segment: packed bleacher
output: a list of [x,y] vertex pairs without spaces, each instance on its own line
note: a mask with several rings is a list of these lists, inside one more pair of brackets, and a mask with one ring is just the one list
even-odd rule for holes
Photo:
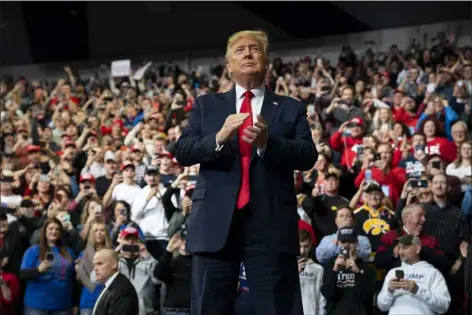
[[[367,42],[364,53],[356,55],[349,46],[343,46],[336,62],[314,55],[292,60],[273,59],[267,73],[266,86],[278,94],[298,99],[306,105],[307,118],[319,156],[311,171],[294,171],[294,186],[297,191],[301,255],[299,259],[300,281],[305,314],[342,314],[348,304],[351,314],[471,314],[472,262],[470,257],[472,221],[472,117],[471,113],[472,73],[472,47],[457,47],[455,37],[439,34],[433,46],[423,48],[415,41],[408,47],[397,47],[394,42],[388,51],[379,51],[374,42]],[[0,314],[90,315],[104,287],[93,280],[93,253],[103,248],[114,248],[119,255],[119,271],[130,279],[139,297],[139,315],[160,314],[190,314],[191,253],[185,252],[186,224],[192,208],[192,194],[198,179],[199,165],[183,168],[174,157],[175,144],[185,126],[195,98],[208,93],[230,91],[234,86],[223,63],[212,67],[208,74],[199,70],[187,72],[174,65],[148,69],[142,77],[115,77],[101,67],[92,78],[81,77],[81,71],[64,65],[64,74],[55,81],[36,80],[4,74],[0,79],[1,138],[0,227]],[[252,300],[242,264],[236,314],[251,314]],[[362,280],[354,281],[346,270],[354,271],[363,269]],[[421,253],[412,252],[411,247],[421,249]]]

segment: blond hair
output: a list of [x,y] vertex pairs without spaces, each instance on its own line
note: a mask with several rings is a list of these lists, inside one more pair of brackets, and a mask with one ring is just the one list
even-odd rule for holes
[[[225,57],[225,61],[228,63],[232,53],[232,49],[235,43],[242,38],[249,37],[257,41],[260,47],[262,52],[266,59],[266,64],[269,65],[269,41],[268,36],[266,32],[262,30],[243,30],[233,34],[228,38],[226,52]],[[233,80],[232,73],[228,73],[230,79]]]
[[103,227],[105,231],[105,243],[103,244],[103,248],[112,248],[112,243],[109,235],[109,231],[105,223],[103,222],[96,222],[92,223],[91,228],[90,228],[87,242],[92,245],[95,249],[97,249],[97,245],[95,237],[95,230],[100,227]]

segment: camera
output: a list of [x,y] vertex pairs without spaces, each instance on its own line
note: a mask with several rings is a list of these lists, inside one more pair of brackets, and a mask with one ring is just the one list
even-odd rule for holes
[[139,252],[140,249],[138,245],[123,244],[122,249],[123,252],[127,252],[132,253],[134,254]]
[[426,180],[413,180],[411,183],[411,187],[414,188],[424,188],[428,187],[428,181]]

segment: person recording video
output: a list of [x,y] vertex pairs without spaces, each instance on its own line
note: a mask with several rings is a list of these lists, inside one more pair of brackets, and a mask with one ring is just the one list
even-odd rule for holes
[[144,243],[140,238],[138,229],[131,227],[127,227],[120,233],[118,241],[120,245],[117,249],[120,252],[119,256],[118,271],[128,278],[138,294],[139,304],[139,315],[144,315],[154,313],[153,301],[155,294],[155,287],[154,285],[157,281],[153,277],[153,275],[157,262],[148,252]]
[[164,303],[165,315],[190,315],[191,295],[191,273],[192,257],[191,253],[186,251],[187,226],[183,224],[180,230],[172,237],[158,263],[154,273],[155,277],[165,283],[168,289],[167,295]]

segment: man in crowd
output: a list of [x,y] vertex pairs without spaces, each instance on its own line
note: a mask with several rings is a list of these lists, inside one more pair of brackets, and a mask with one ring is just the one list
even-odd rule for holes
[[[306,111],[303,104],[292,99],[276,95],[264,86],[268,66],[268,35],[261,31],[242,31],[231,36],[228,41],[227,52],[228,71],[235,82],[235,88],[223,95],[205,95],[195,101],[187,126],[176,144],[175,155],[178,162],[184,166],[199,164],[206,165],[200,169],[201,186],[197,185],[193,193],[193,207],[189,222],[189,234],[187,248],[194,253],[193,263],[192,306],[193,312],[203,315],[218,314],[234,314],[238,270],[243,259],[245,264],[250,288],[255,300],[255,315],[287,314],[292,311],[294,304],[301,304],[299,280],[296,273],[296,256],[299,252],[297,204],[293,183],[293,170],[311,170],[316,160],[317,154],[306,120]],[[277,272],[267,274],[267,266]],[[238,134],[237,141],[232,139]]]
[[349,204],[349,201],[345,198],[339,195],[340,180],[337,174],[333,172],[326,174],[323,183],[323,193],[315,196],[312,195],[305,198],[302,204],[305,211],[310,219],[315,231],[317,239],[320,240],[325,236],[335,233],[337,230],[335,222],[336,211],[342,206]]
[[135,165],[130,161],[125,161],[120,168],[122,173],[121,178],[114,179],[103,199],[104,205],[108,205],[111,201],[118,200],[123,200],[132,206],[135,199],[141,189],[136,183],[135,178]]
[[105,287],[96,301],[92,315],[124,315],[139,314],[139,307],[138,296],[135,289],[127,277],[121,274],[118,270],[119,259],[117,253],[111,249],[102,249],[96,253],[93,259],[94,269],[93,269],[96,281],[101,284],[105,285]]
[[419,204],[410,204],[403,209],[402,214],[402,219],[403,225],[397,229],[390,231],[382,236],[374,261],[377,269],[388,271],[400,265],[401,261],[399,255],[399,247],[396,240],[403,235],[413,235],[418,236],[422,244],[421,259],[431,264],[445,275],[449,274],[451,264],[441,249],[440,245],[435,237],[424,232],[423,230],[427,221],[426,216],[426,212],[423,206]]
[[[355,222],[353,211],[348,206],[344,205],[339,208],[335,213],[335,223],[337,227],[337,231],[330,235],[324,237],[316,249],[316,257],[319,263],[324,265],[326,263],[332,260],[339,255],[340,247],[339,243],[337,239],[338,232],[341,228],[348,227],[354,228]],[[369,260],[371,253],[371,247],[368,237],[361,235],[357,235],[356,250],[357,256],[365,261]]]
[[112,182],[113,177],[116,173],[117,168],[116,165],[116,160],[115,155],[112,151],[107,151],[104,156],[105,164],[104,166],[105,170],[105,174],[102,176],[96,178],[96,186],[97,194],[101,199],[105,195],[110,186]]
[[167,246],[165,251],[160,258],[154,273],[155,277],[165,283],[167,287],[167,294],[164,303],[165,315],[190,315],[191,300],[192,256],[185,248],[187,230],[185,224],[179,232],[172,237]]
[[325,315],[325,304],[326,302],[324,298],[321,294],[321,289],[323,277],[323,267],[317,264],[311,259],[313,248],[310,233],[305,230],[300,230],[299,234],[300,240],[300,254],[298,262],[303,309],[305,315],[315,314],[320,315]]
[[136,195],[132,208],[132,218],[141,228],[146,238],[146,247],[156,260],[160,258],[167,244],[168,240],[167,232],[170,216],[167,216],[161,199],[163,188],[160,183],[160,175],[156,166],[151,165],[146,168],[144,178],[147,185]]
[[154,312],[153,302],[155,286],[154,285],[156,281],[153,277],[154,272],[158,261],[152,257],[147,250],[145,244],[139,240],[138,230],[129,226],[120,233],[120,246],[118,247],[120,250],[120,257],[118,267],[118,271],[127,277],[135,289],[139,299],[139,315],[147,315]]
[[341,248],[340,253],[333,261],[325,265],[323,283],[321,293],[327,301],[327,314],[334,315],[339,315],[350,314],[354,315],[371,314],[372,308],[372,303],[376,279],[375,269],[362,261],[362,259],[358,258],[356,250],[357,234],[354,228],[348,227],[343,227],[338,232],[337,241]]
[[402,262],[401,266],[390,270],[386,277],[381,291],[377,298],[379,309],[390,314],[422,314],[427,315],[442,314],[446,313],[450,305],[451,299],[446,282],[442,274],[430,264],[420,259],[420,255],[422,248],[422,243],[419,237],[414,235],[404,235],[398,239],[399,256]]

